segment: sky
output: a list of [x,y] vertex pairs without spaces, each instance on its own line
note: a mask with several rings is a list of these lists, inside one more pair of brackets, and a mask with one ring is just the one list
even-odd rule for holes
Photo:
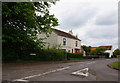
[[55,15],[56,18],[58,18],[59,26],[55,27],[54,28],[67,32],[69,32],[69,30],[72,30],[74,35],[77,35],[80,40],[82,45],[92,46],[93,47],[107,45],[112,45],[114,50],[115,49],[118,48],[118,4],[119,0],[59,0],[61,1],[57,1],[55,5],[52,5],[50,9],[50,13]]

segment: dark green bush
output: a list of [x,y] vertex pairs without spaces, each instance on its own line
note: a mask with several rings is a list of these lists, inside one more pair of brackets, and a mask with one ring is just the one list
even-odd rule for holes
[[58,49],[47,49],[43,50],[43,52],[42,54],[43,60],[48,61],[57,61],[66,60],[67,58],[67,53],[65,51]]
[[[56,49],[38,49],[31,51],[29,51],[25,50],[27,51],[22,51],[21,56],[20,58],[17,54],[17,53],[14,52],[16,51],[9,51],[8,49],[9,52],[3,54],[3,60],[6,61],[30,61],[28,60],[35,61],[58,61],[67,60],[67,54],[64,50]],[[37,55],[30,55],[30,53],[34,53]]]
[[20,58],[18,57],[16,52],[14,50],[10,49],[3,51],[2,54],[2,61],[15,61]]
[[70,58],[83,58],[83,53],[67,53],[67,57],[69,61]]
[[105,58],[109,58],[109,53],[104,53],[103,56],[104,54]]

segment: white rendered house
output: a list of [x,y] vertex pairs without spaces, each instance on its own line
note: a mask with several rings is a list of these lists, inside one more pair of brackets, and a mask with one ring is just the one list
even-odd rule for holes
[[71,31],[69,31],[69,33],[56,29],[54,29],[50,35],[48,36],[50,37],[46,37],[46,36],[47,35],[43,34],[38,35],[38,39],[41,38],[47,38],[45,39],[44,40],[45,43],[46,41],[45,48],[55,48],[53,47],[59,48],[71,53],[77,53],[81,52],[81,40],[74,36],[71,29]]

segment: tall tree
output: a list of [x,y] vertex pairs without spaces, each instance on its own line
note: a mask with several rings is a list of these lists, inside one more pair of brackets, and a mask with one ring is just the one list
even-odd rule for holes
[[[2,40],[3,46],[3,52],[5,48],[6,49],[13,49],[19,54],[17,55],[21,55],[21,50],[26,49],[34,48],[36,46],[41,46],[42,48],[42,39],[40,40],[37,39],[37,34],[39,34],[43,32],[46,33],[46,34],[51,32],[51,28],[58,25],[58,21],[55,17],[54,15],[50,15],[49,10],[50,5],[55,3],[53,1],[53,3],[41,1],[37,2],[6,2],[2,3],[2,29],[2,36],[3,42]],[[36,13],[36,12],[40,14],[38,16]]]

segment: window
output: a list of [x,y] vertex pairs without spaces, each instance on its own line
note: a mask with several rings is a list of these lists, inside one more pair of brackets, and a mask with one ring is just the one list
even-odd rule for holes
[[76,48],[78,45],[77,44],[77,40],[76,43]]
[[63,45],[66,45],[66,38],[63,38]]
[[70,50],[67,51],[70,53]]

